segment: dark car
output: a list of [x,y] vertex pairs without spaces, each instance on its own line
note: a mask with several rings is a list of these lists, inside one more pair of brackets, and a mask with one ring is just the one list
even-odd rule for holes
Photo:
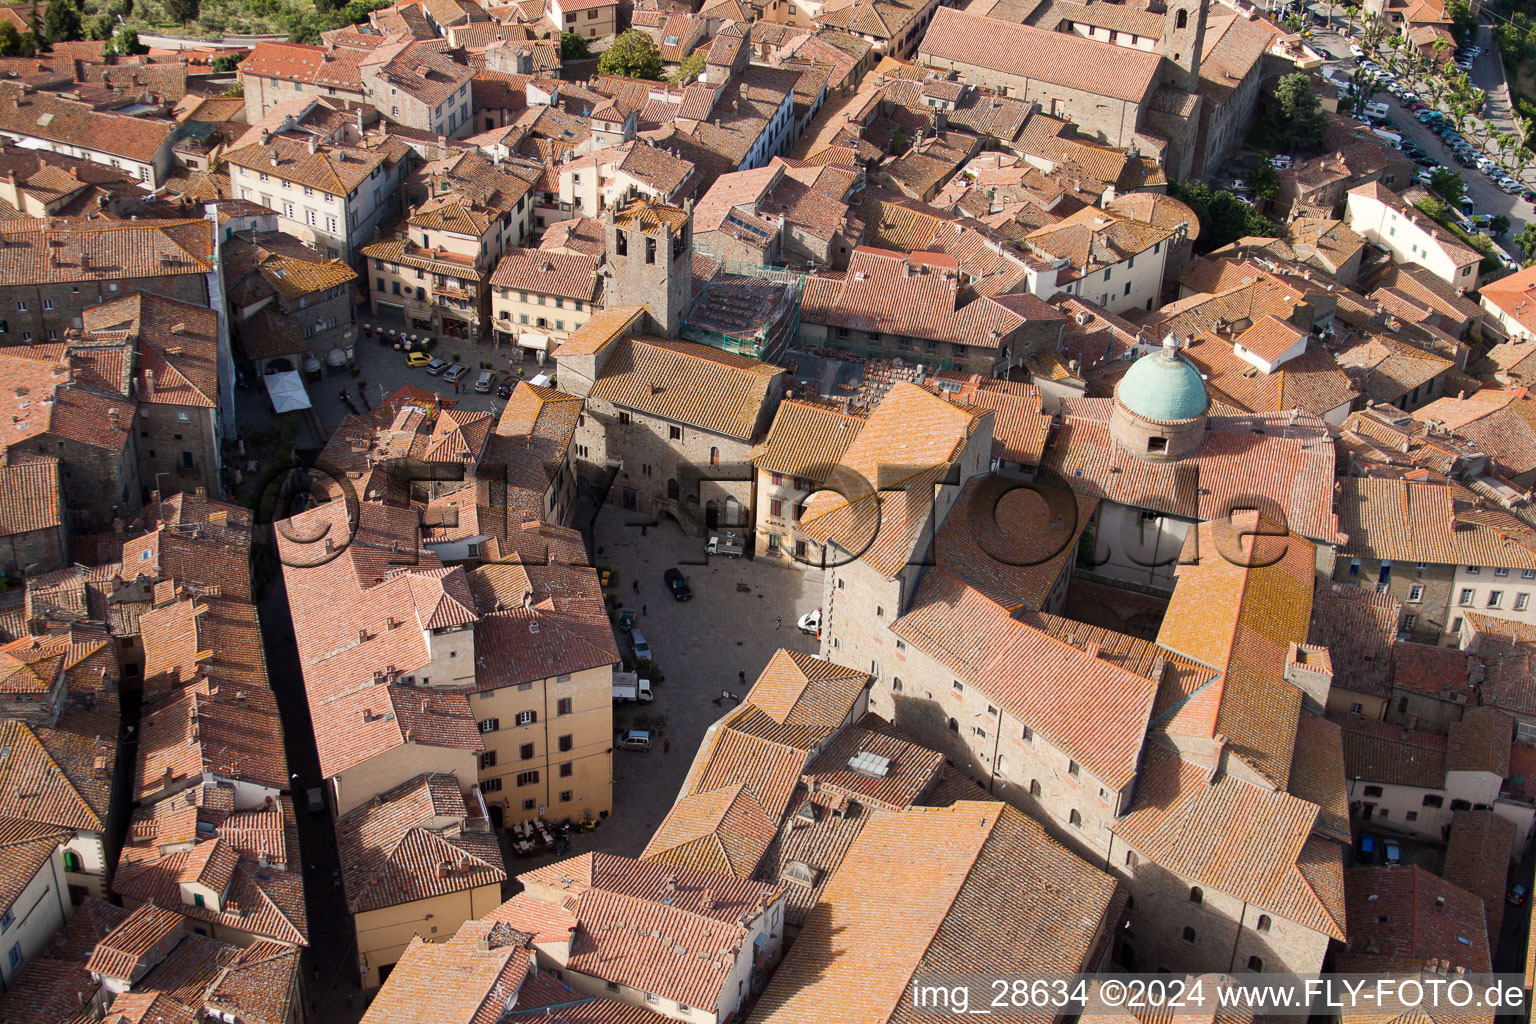
[[691,601],[692,593],[682,573],[677,568],[668,568],[664,574],[664,581],[670,589],[675,601]]
[[510,399],[513,389],[512,383],[504,381],[496,388],[496,394],[498,398],[505,399]]
[[1536,190],[1525,188],[1521,193],[1521,198],[1530,203],[1536,204]]

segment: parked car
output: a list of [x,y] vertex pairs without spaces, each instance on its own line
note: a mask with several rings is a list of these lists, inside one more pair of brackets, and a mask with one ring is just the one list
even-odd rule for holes
[[1352,56],[1356,58],[1361,58],[1365,56],[1365,50],[1357,44],[1351,43],[1349,47],[1349,50]]
[[690,601],[692,596],[691,590],[680,570],[674,567],[666,570],[664,574],[664,581],[671,591],[675,601]]
[[643,751],[649,751],[651,747],[650,734],[648,730],[630,730],[617,734],[615,746],[620,749]]
[[1481,156],[1476,159],[1475,163],[1478,169],[1486,173],[1491,172],[1497,165],[1489,156]]
[[1413,158],[1413,162],[1420,167],[1428,168],[1432,172],[1441,166],[1435,159],[1425,155],[1421,155]]
[[479,375],[474,385],[476,393],[491,393],[496,378],[496,374],[492,371],[488,370],[483,370]]
[[1386,841],[1383,845],[1385,856],[1385,863],[1389,866],[1396,866],[1400,864],[1402,859],[1400,845],[1393,841]]
[[1439,119],[1438,112],[1425,108],[1421,108],[1415,114],[1416,118],[1422,123],[1428,124]]
[[426,365],[426,372],[430,375],[441,375],[451,366],[448,361],[438,358],[430,358]]
[[1428,168],[1425,168],[1418,171],[1414,179],[1419,183],[1427,186],[1431,183],[1433,171]]
[[808,635],[819,635],[822,616],[822,609],[818,608],[802,616],[797,623],[799,631]]
[[1500,188],[1508,194],[1515,195],[1521,192],[1523,187],[1519,182],[1511,178],[1505,178],[1499,182]]
[[1374,864],[1376,860],[1378,844],[1375,835],[1368,833],[1362,833],[1357,839],[1355,847],[1355,860],[1360,863],[1367,864]]
[[503,399],[510,399],[513,389],[513,384],[504,380],[496,389],[496,397]]
[[468,376],[470,369],[467,365],[461,364],[455,364],[443,374],[444,380],[450,383],[458,383],[464,380]]
[[632,630],[630,634],[636,660],[651,660],[652,654],[647,638],[638,630]]
[[1272,167],[1277,170],[1282,170],[1292,167],[1293,159],[1290,155],[1280,154],[1272,157],[1270,162]]

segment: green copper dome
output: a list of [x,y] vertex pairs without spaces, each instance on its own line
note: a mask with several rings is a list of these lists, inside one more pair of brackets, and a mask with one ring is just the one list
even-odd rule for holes
[[1143,356],[1134,363],[1117,385],[1116,396],[1128,410],[1144,418],[1163,422],[1187,420],[1202,415],[1208,408],[1208,396],[1200,373],[1191,363],[1177,355],[1176,345],[1166,342],[1161,350]]

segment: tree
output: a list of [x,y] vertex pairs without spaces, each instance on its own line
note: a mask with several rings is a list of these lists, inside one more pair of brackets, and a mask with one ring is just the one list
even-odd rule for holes
[[0,56],[7,57],[29,57],[35,55],[35,40],[30,32],[25,33],[19,32],[11,22],[0,22]]
[[215,73],[225,74],[236,71],[242,58],[241,54],[227,54],[214,59],[212,66]]
[[586,58],[589,54],[589,46],[587,40],[576,32],[563,32],[560,39],[561,60],[577,60]]
[[136,30],[129,28],[120,28],[111,38],[104,49],[104,53],[111,55],[126,56],[147,53],[149,48],[140,42]]
[[82,40],[84,32],[82,12],[77,0],[54,0],[49,5],[44,24],[44,35],[51,42]]
[[1437,168],[1432,174],[1430,181],[1430,191],[1450,203],[1459,206],[1465,194],[1465,183],[1460,173],[1449,168]]
[[1200,236],[1197,247],[1203,254],[1247,236],[1273,237],[1277,234],[1275,226],[1250,205],[1229,192],[1216,190],[1199,182],[1182,185],[1170,182],[1170,193],[1191,207],[1195,212],[1201,226]]
[[1363,113],[1364,109],[1376,92],[1376,78],[1366,69],[1358,67],[1351,77],[1352,113],[1359,118]]
[[1327,118],[1322,111],[1317,96],[1313,93],[1308,75],[1297,72],[1282,78],[1274,93],[1282,137],[1291,149],[1306,152],[1315,152],[1322,148],[1327,126]]
[[600,57],[598,67],[599,73],[634,78],[659,80],[662,76],[662,63],[659,51],[654,41],[645,33],[631,28],[620,34]]
[[1453,34],[1463,41],[1470,42],[1476,25],[1476,18],[1472,12],[1470,4],[1463,0],[1447,0],[1444,6],[1445,13],[1451,20]]
[[1278,190],[1280,182],[1278,175],[1267,155],[1261,153],[1259,162],[1253,172],[1248,175],[1248,181],[1256,196],[1266,200],[1272,199]]
[[1505,235],[1509,231],[1511,224],[1509,217],[1503,214],[1498,214],[1493,216],[1488,226],[1490,234],[1497,237]]
[[1525,224],[1514,240],[1514,244],[1525,253],[1528,259],[1536,259],[1536,222],[1530,222]]
[[676,83],[684,83],[692,79],[696,79],[704,70],[707,51],[707,47],[699,47],[687,56],[679,65],[677,69],[672,75],[668,76],[668,81]]
[[163,6],[167,14],[178,23],[185,24],[195,19],[198,15],[200,7],[199,0],[163,0]]

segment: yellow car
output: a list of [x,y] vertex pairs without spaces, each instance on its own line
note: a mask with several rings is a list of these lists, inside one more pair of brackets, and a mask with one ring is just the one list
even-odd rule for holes
[[414,351],[407,354],[406,359],[407,365],[411,367],[423,367],[432,362],[432,358],[428,353],[421,351]]

